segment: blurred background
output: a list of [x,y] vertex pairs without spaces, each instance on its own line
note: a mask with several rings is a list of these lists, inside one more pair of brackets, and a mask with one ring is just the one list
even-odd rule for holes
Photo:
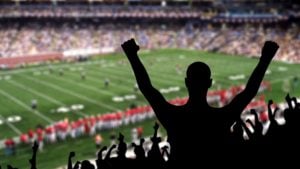
[[[212,106],[221,107],[225,105],[242,90],[260,56],[261,48],[266,40],[274,40],[281,46],[265,77],[257,96],[248,106],[240,117],[245,120],[254,118],[249,113],[250,108],[256,109],[264,126],[264,132],[268,131],[268,121],[266,101],[273,99],[282,110],[287,106],[283,101],[287,93],[300,98],[300,72],[299,68],[300,58],[300,1],[296,0],[0,0],[0,147],[0,165],[5,166],[9,164],[21,168],[29,166],[28,160],[31,156],[31,145],[34,140],[38,141],[40,146],[37,162],[39,168],[65,168],[69,151],[76,151],[76,160],[89,159],[93,161],[99,148],[116,143],[119,132],[123,133],[128,143],[135,142],[142,137],[146,138],[146,144],[153,133],[153,126],[156,119],[152,110],[138,88],[130,66],[120,47],[123,42],[134,37],[141,49],[139,55],[149,73],[154,86],[162,93],[171,104],[184,105],[188,98],[184,82],[186,66],[195,61],[204,61],[212,68],[213,85],[208,95],[208,101]],[[162,146],[166,144],[166,133],[161,126],[159,133],[163,140]],[[285,122],[282,113],[279,113],[277,119],[282,126]],[[128,157],[133,157],[133,151],[129,148]]]

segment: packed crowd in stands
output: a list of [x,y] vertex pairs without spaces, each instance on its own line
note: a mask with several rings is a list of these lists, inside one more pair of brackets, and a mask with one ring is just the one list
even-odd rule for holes
[[57,23],[53,22],[39,23],[26,23],[22,24],[18,23],[2,24],[0,27],[0,57],[9,57],[20,56],[30,54],[38,54],[48,52],[63,52],[68,50],[96,48],[112,48],[119,51],[120,42],[132,37],[135,37],[144,49],[171,48],[187,48],[208,51],[220,52],[234,55],[259,56],[260,47],[266,39],[270,39],[278,42],[282,47],[278,53],[276,59],[288,62],[300,62],[300,51],[298,50],[300,46],[300,40],[299,25],[295,24],[286,28],[279,25],[264,26],[241,24],[243,25],[235,26],[228,24],[226,26],[206,24],[202,25],[189,23],[184,25],[180,24],[121,24],[100,24],[96,22],[75,22]]
[[44,18],[42,17],[59,18],[81,17],[84,18],[94,17],[109,18],[170,18],[195,18],[210,19],[217,14],[212,9],[204,10],[199,10],[198,8],[178,7],[167,7],[163,8],[159,7],[130,7],[106,6],[87,6],[79,5],[77,6],[56,6],[54,9],[50,6],[6,6],[6,8],[0,8],[0,17],[6,18],[7,17],[11,18],[26,17],[37,17]]

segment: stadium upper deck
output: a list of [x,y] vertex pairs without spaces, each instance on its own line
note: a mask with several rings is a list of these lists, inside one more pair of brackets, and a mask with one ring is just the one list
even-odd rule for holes
[[179,0],[148,0],[144,1],[128,0],[44,0],[5,0],[0,2],[0,18],[38,18],[100,18],[167,18],[188,18],[202,20],[210,20],[216,22],[223,21],[252,22],[273,22],[290,19],[299,18],[299,2],[294,0],[280,1],[274,1],[252,0],[245,1],[233,0]]
[[279,42],[284,48],[279,52],[280,60],[292,62],[299,62],[299,51],[297,50],[300,46],[299,36],[300,4],[294,0],[278,1],[248,0],[250,1],[228,0],[211,1],[213,0],[173,1],[156,0],[136,1],[115,0],[103,1],[73,0],[69,1],[41,0],[32,1],[26,0],[5,0],[0,2],[0,22],[5,24],[0,25],[0,57],[11,57],[54,52],[64,53],[71,51],[92,48],[90,49],[107,48],[117,50],[119,43],[134,36],[146,48],[151,49],[160,47],[169,48],[190,48],[208,51],[215,51],[237,55],[258,56],[259,47],[265,40],[270,39]]

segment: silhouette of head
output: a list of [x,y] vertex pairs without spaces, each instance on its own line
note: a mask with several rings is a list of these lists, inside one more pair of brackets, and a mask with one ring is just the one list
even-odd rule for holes
[[125,157],[126,152],[127,150],[127,146],[125,142],[124,141],[124,137],[120,132],[119,135],[119,139],[118,137],[119,142],[117,154],[118,154],[118,157]]
[[88,160],[85,160],[81,162],[81,168],[84,169],[95,169],[94,165],[89,162]]
[[190,64],[187,70],[186,75],[185,82],[187,87],[190,94],[193,93],[198,93],[201,91],[207,91],[207,89],[211,87],[212,81],[211,77],[211,73],[210,69],[208,65],[202,62],[195,62],[191,64]]

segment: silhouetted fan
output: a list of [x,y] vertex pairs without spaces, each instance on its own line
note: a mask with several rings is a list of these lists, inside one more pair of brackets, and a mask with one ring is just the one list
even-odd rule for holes
[[37,169],[36,164],[36,156],[39,145],[38,145],[37,141],[34,141],[34,143],[32,147],[32,153],[33,151],[32,157],[29,161],[31,165],[31,169]]
[[12,165],[7,165],[7,169],[18,169],[11,166]]
[[80,163],[82,162],[77,161],[74,166],[73,169],[79,169],[80,167]]
[[121,159],[126,159],[127,144],[124,142],[124,136],[120,133],[119,132],[119,136],[118,141],[119,139],[118,149],[117,151],[118,157],[116,158]]
[[152,144],[151,148],[148,153],[148,159],[151,160],[158,161],[158,162],[162,160],[162,155],[160,151],[159,144],[161,142],[161,138],[157,136],[158,129],[159,127],[158,123],[155,123],[155,126],[152,128],[154,128],[154,132],[153,137],[151,137]]
[[108,151],[105,157],[105,160],[109,160],[111,155],[112,150],[116,148],[117,146],[116,145],[112,145]]
[[258,115],[256,111],[253,109],[251,109],[250,112],[253,116],[254,115],[255,122],[255,126],[250,119],[247,119],[246,122],[250,125],[253,130],[254,128],[254,133],[252,133],[248,127],[243,123],[242,122],[243,128],[246,132],[250,140],[255,140],[257,144],[258,143],[262,143],[263,141],[263,126],[259,121]]
[[89,162],[88,160],[85,160],[81,162],[81,169],[95,169],[94,165]]
[[[179,106],[173,105],[167,102],[161,93],[153,87],[148,74],[137,54],[139,47],[132,38],[121,45],[132,67],[140,90],[151,105],[158,119],[167,131],[168,139],[171,146],[170,161],[175,164],[180,164],[194,167],[199,165],[197,155],[192,156],[188,154],[206,154],[202,158],[205,163],[205,158],[209,159],[221,157],[227,153],[222,149],[228,149],[228,143],[230,143],[230,126],[236,121],[240,119],[240,114],[257,93],[267,68],[279,47],[275,42],[267,41],[262,49],[262,54],[259,62],[249,79],[245,89],[235,96],[231,102],[222,108],[215,108],[210,106],[207,101],[207,93],[212,84],[211,73],[209,66],[202,62],[195,62],[190,65],[187,70],[185,81],[186,86],[188,90],[189,98],[185,105]],[[191,142],[191,139],[186,139],[194,136],[195,134],[199,135],[196,142]],[[191,144],[195,146],[187,148]]]
[[104,160],[102,156],[103,156],[103,151],[106,151],[107,149],[107,147],[105,146],[103,147],[102,147],[100,151],[97,153],[97,157],[96,162],[97,168],[100,168],[102,165],[102,168],[105,164],[106,165]]
[[165,157],[169,158],[169,154],[170,155],[168,151],[169,147],[168,146],[164,146],[160,149],[162,149],[162,157],[167,156]]
[[72,164],[72,159],[75,155],[75,152],[71,152],[69,153],[68,164],[68,169],[73,169]]
[[143,145],[145,141],[142,137],[140,140],[140,144],[138,145],[137,145],[134,143],[132,143],[132,145],[134,148],[134,152],[136,156],[137,161],[138,160],[142,160],[146,158],[145,153],[145,149],[144,151]]

